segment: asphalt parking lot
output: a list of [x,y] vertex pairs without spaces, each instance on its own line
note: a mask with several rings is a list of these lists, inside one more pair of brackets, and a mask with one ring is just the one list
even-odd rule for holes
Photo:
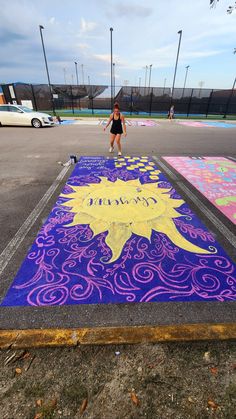
[[[0,127],[0,223],[1,227],[0,244],[0,252],[2,252],[7,244],[12,238],[49,188],[53,183],[62,169],[57,161],[67,161],[70,154],[83,155],[103,155],[108,156],[109,140],[109,132],[104,133],[102,126],[86,125],[68,125],[64,126],[56,126],[51,128],[37,129],[29,127]],[[158,126],[152,127],[128,127],[128,136],[122,140],[124,153],[131,155],[189,155],[236,156],[236,144],[235,139],[236,129],[204,128],[195,128],[178,125],[175,121],[160,121]],[[37,222],[36,231],[41,222],[43,217],[47,215],[47,208]],[[53,198],[48,204],[48,210],[52,207]],[[59,185],[55,195],[56,197],[60,189]],[[66,175],[62,183],[66,181]]]
[[[235,344],[231,342],[214,342],[177,344],[166,343],[162,344],[99,346],[49,349],[32,349],[22,357],[22,351],[1,351],[2,372],[0,377],[1,387],[0,396],[3,418],[33,418],[38,414],[45,418],[53,417],[57,418],[80,417],[81,406],[85,406],[85,418],[113,417],[119,419],[125,417],[135,418],[139,417],[156,418],[162,417],[179,418],[233,418],[235,413]],[[104,133],[101,125],[82,125],[58,126],[44,129],[0,127],[0,253],[4,254],[7,245],[13,240],[14,254],[5,254],[4,259],[7,263],[1,275],[1,294],[13,278],[40,228],[51,209],[73,167],[63,168],[57,161],[67,161],[70,154],[109,156],[109,133]],[[150,155],[159,158],[164,155],[225,156],[236,157],[235,129],[181,127],[177,122],[161,121],[157,127],[128,127],[128,136],[122,140],[124,153],[130,155]],[[214,234],[231,258],[235,260],[235,249],[218,229],[217,223],[212,223],[196,204],[192,202],[187,194],[182,193],[183,197]],[[206,199],[194,191],[199,200],[204,203],[233,235],[236,231],[231,222],[213,208]],[[21,243],[21,228],[30,216],[30,228]],[[46,194],[47,198],[41,211],[39,204]],[[5,363],[9,357],[13,357],[13,363]],[[178,189],[178,175],[174,186]],[[16,368],[21,371],[18,376],[15,372]]]
[[[73,167],[62,167],[58,162],[66,162],[71,154],[79,156],[109,156],[109,131],[104,133],[102,125],[89,125],[91,120],[87,119],[88,125],[82,124],[59,126],[49,128],[39,129],[28,127],[1,127],[0,132],[0,223],[1,227],[0,244],[0,298],[4,296],[12,280],[15,276],[28,250],[49,213]],[[127,128],[128,136],[122,140],[124,155],[149,155],[159,159],[163,156],[185,155],[190,156],[236,156],[235,128],[228,129],[203,127],[199,128],[179,125],[177,120],[171,121],[158,121],[159,125],[151,127],[140,126]],[[230,257],[235,261],[235,226],[202,195],[176,172],[173,177],[165,162],[162,168],[172,184],[212,233]],[[192,191],[198,201],[194,202],[187,191],[179,190],[180,184],[188,186],[188,191]],[[202,210],[202,204],[213,213],[213,219],[209,219],[206,212]]]

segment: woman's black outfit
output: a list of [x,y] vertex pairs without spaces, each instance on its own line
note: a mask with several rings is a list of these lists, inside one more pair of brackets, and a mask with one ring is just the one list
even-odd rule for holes
[[122,124],[120,116],[120,112],[119,114],[119,118],[117,120],[114,118],[114,114],[113,113],[112,123],[111,127],[110,132],[111,133],[115,135],[119,134],[123,134]]

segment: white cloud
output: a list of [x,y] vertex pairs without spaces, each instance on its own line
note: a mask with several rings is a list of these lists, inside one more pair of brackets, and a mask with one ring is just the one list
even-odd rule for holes
[[[110,54],[95,54],[94,53],[93,58],[97,60],[105,63],[110,64],[111,60],[111,58]],[[125,60],[121,59],[118,55],[114,54],[113,57],[113,62],[117,65],[115,66],[123,67],[127,66],[127,64]]]
[[103,77],[110,77],[110,73],[108,72],[103,72],[99,74]]
[[217,55],[221,54],[226,51],[224,50],[208,50],[204,51],[187,51],[182,54],[182,61],[183,59],[192,58],[197,58],[208,57]]
[[94,54],[94,58],[100,61],[107,62],[105,63],[110,63],[111,61],[111,56],[108,54]]
[[55,22],[55,17],[51,17],[49,20],[49,23],[54,24]]
[[92,21],[87,21],[83,18],[81,18],[80,27],[80,33],[82,34],[86,34],[86,33],[94,31],[94,30],[97,26],[97,23]]
[[82,50],[86,50],[90,48],[90,45],[86,43],[78,43],[77,46]]
[[127,2],[121,1],[119,3],[115,4],[113,4],[111,8],[107,11],[107,15],[108,17],[119,18],[121,17],[129,19],[132,18],[145,18],[151,15],[152,11],[152,8],[138,4],[137,2],[133,3],[127,4]]
[[[108,77],[108,79],[111,75],[111,73],[109,72],[103,72],[99,74],[103,77]],[[116,74],[115,75],[115,79],[120,79],[120,75]]]

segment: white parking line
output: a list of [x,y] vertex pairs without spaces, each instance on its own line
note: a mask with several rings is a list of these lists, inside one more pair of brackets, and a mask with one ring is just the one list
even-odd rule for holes
[[54,193],[61,181],[69,170],[70,166],[64,167],[57,177],[53,183],[46,192],[37,205],[19,229],[15,235],[12,239],[8,244],[0,255],[0,275],[4,270],[13,256],[39,216]]
[[177,178],[175,174],[163,163],[160,159],[155,156],[152,156],[152,157],[157,163],[169,176],[172,180],[177,181]]
[[235,161],[236,161],[236,158],[231,156],[227,156],[227,158],[232,160]]

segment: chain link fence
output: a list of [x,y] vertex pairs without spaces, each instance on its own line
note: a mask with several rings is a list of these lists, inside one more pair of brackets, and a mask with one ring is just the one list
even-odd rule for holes
[[236,115],[236,97],[235,90],[229,90],[194,88],[175,88],[172,95],[170,88],[164,87],[150,87],[124,86],[113,86],[112,91],[116,93],[111,99],[111,87],[99,85],[63,85],[55,84],[50,86],[43,84],[31,84],[15,83],[1,85],[6,103],[13,103],[24,104],[32,107],[33,109],[41,111],[54,111],[71,113],[106,113],[110,112],[113,102],[117,101],[122,111],[134,115],[145,114],[149,115],[162,114],[167,114],[172,103],[174,105],[176,114],[188,115],[213,115],[230,116]]

